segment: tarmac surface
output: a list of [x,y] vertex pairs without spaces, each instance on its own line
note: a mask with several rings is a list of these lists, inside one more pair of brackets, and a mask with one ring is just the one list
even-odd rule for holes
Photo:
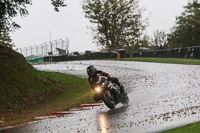
[[116,109],[111,110],[104,105],[103,103],[90,105],[85,105],[72,109],[67,112],[56,112],[64,115],[61,117],[48,117],[45,119],[29,124],[24,125],[14,128],[9,128],[6,130],[1,130],[0,132],[13,132],[18,133],[29,132],[41,132],[39,133],[47,132],[72,133],[82,133],[87,132],[95,133],[102,132],[100,133],[131,132],[139,133],[148,132],[158,132],[195,122],[200,121],[200,65],[184,65],[170,64],[150,63],[136,62],[114,61],[71,61],[69,62],[63,62],[48,64],[33,65],[37,70],[53,71],[76,75],[82,77],[87,78],[86,68],[90,65],[94,65],[96,68],[111,74],[111,76],[118,77],[120,81],[124,86],[128,94],[130,102],[129,105],[125,106],[118,104]]

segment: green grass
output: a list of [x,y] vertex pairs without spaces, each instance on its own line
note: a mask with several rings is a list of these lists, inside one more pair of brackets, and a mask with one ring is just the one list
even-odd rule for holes
[[123,61],[135,61],[144,62],[148,62],[163,63],[178,64],[194,65],[200,65],[200,59],[189,59],[173,58],[157,58],[141,57],[136,57],[132,58],[124,58],[116,59],[112,59],[110,60]]
[[38,71],[34,69],[31,65],[27,63],[24,57],[20,54],[8,48],[4,48],[0,47],[0,100],[0,108],[2,105],[2,108],[9,110],[7,111],[12,111],[19,110],[23,108],[33,106],[38,103],[45,101],[46,97],[52,93],[58,93],[57,87],[46,78],[40,75]]
[[61,111],[66,111],[70,109],[71,108],[80,106],[80,104],[89,103],[94,103],[93,97],[93,93],[92,89],[91,89],[87,79],[78,77],[72,75],[68,75],[60,73],[54,72],[39,72],[42,76],[44,78],[51,78],[51,82],[55,84],[57,87],[57,91],[59,91],[59,94],[54,94],[56,95],[52,97],[53,94],[48,96],[46,102],[39,104],[35,105],[35,107],[28,109],[22,109],[19,111],[14,111],[10,112],[5,110],[2,112],[0,112],[0,120],[3,120],[3,123],[0,124],[0,128],[27,122],[32,121],[34,121],[34,117],[44,115],[51,115],[52,112]]
[[42,115],[49,115],[53,112],[58,111],[65,111],[73,107],[76,107],[83,103],[93,103],[93,93],[90,87],[87,79],[82,78],[70,75],[63,74],[59,73],[37,71],[33,66],[27,63],[24,57],[20,54],[9,48],[1,47],[0,45],[0,122],[0,128],[28,122],[34,120],[34,117]]
[[[94,102],[93,99],[93,92],[89,84],[87,79],[78,77],[77,76],[69,75],[64,74],[55,72],[41,72],[42,75],[48,78],[52,78],[57,81],[60,86],[59,91],[63,93],[59,94],[60,95],[51,101],[51,103],[46,107],[49,108],[48,106],[52,106],[54,108],[56,107],[57,109],[62,110],[67,110],[72,107],[76,107],[77,106],[81,104],[79,103],[90,103]],[[66,107],[64,108],[63,109],[63,104]]]
[[200,122],[196,123],[195,123],[187,125],[182,127],[169,130],[162,132],[165,133],[199,133],[200,131]]

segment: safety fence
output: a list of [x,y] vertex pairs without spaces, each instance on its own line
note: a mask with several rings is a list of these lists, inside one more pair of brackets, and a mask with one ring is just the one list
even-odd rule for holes
[[64,39],[61,39],[48,42],[45,42],[41,44],[27,47],[21,48],[19,48],[19,52],[22,54],[23,54],[24,57],[28,59],[38,58],[51,55],[52,56],[63,55],[68,54],[69,40],[68,38]]
[[200,59],[200,46],[195,46],[191,47],[182,48],[168,49],[164,50],[150,51],[138,51],[133,53],[133,57],[152,57],[169,58],[187,58],[196,59]]

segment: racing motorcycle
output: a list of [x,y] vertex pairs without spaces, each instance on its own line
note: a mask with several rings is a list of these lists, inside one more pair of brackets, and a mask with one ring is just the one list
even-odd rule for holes
[[114,107],[119,103],[123,103],[121,104],[125,105],[129,103],[129,99],[127,93],[123,94],[120,91],[120,87],[114,83],[111,82],[113,81],[109,81],[106,76],[99,76],[97,77],[98,79],[96,83],[95,91],[95,95],[98,95],[99,98],[100,96],[99,100],[103,100],[103,101],[108,108],[112,109],[116,108]]

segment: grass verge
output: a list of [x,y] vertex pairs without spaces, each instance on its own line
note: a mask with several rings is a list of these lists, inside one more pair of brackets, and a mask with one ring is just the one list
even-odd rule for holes
[[112,59],[110,60],[123,61],[135,61],[144,62],[148,62],[163,63],[178,64],[194,65],[200,65],[200,59],[189,59],[173,58],[157,58],[141,57],[135,57],[133,58],[126,58]]
[[200,122],[198,122],[196,123],[190,124],[182,127],[169,130],[162,132],[165,133],[199,133],[200,131]]
[[87,79],[82,78],[71,75],[61,74],[63,73],[51,72],[38,72],[45,78],[47,78],[52,80],[57,87],[57,89],[60,93],[58,95],[57,93],[55,97],[52,97],[45,101],[45,103],[38,104],[34,107],[30,109],[23,109],[19,111],[14,111],[10,112],[0,107],[0,121],[2,121],[0,124],[0,128],[6,127],[29,122],[34,121],[34,117],[44,115],[49,115],[53,112],[60,111],[66,111],[70,109],[71,108],[79,106],[80,104],[89,103],[93,103],[93,94],[92,90],[89,85]]

